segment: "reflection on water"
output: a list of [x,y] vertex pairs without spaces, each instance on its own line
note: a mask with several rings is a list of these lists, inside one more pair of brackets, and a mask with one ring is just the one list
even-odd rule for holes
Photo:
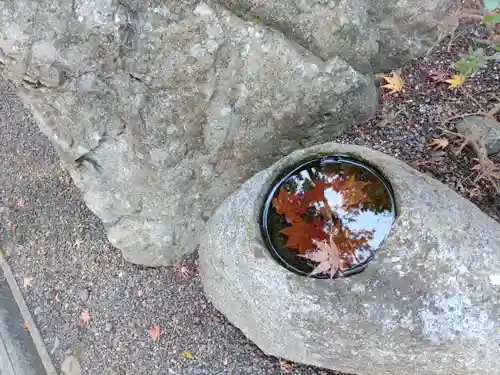
[[309,256],[319,250],[314,241],[330,242],[339,256],[338,275],[348,275],[351,270],[358,268],[371,259],[386,237],[395,218],[394,200],[387,184],[371,169],[356,161],[343,158],[325,158],[305,163],[287,175],[275,186],[267,203],[268,208],[265,212],[266,219],[264,225],[269,240],[283,262],[296,272],[308,275],[319,263],[318,256]]

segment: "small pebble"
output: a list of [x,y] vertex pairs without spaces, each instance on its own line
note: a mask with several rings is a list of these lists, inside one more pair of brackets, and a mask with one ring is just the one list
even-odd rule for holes
[[86,302],[88,300],[89,296],[89,292],[86,288],[82,288],[79,287],[75,288],[74,293],[82,302]]

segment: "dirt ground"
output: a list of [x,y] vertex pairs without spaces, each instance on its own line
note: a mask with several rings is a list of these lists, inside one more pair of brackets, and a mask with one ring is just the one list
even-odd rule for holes
[[[4,82],[0,82],[0,219],[0,242],[21,286],[25,283],[24,295],[41,331],[57,368],[67,355],[74,355],[81,362],[84,374],[121,375],[128,374],[161,375],[172,374],[195,375],[257,375],[286,373],[278,359],[265,355],[217,312],[204,297],[196,267],[196,256],[183,263],[190,275],[184,276],[170,268],[154,268],[139,267],[125,262],[120,253],[108,244],[101,224],[87,209],[68,175],[61,170],[55,154],[48,142],[40,133],[10,87]],[[500,195],[486,182],[474,183],[473,160],[474,154],[467,150],[455,158],[458,140],[442,151],[434,151],[426,146],[428,142],[442,135],[441,126],[453,131],[455,121],[445,122],[448,118],[466,113],[490,110],[498,101],[500,82],[500,63],[491,61],[487,69],[465,83],[464,89],[451,90],[447,84],[435,82],[428,75],[434,71],[452,72],[451,65],[458,57],[458,53],[467,51],[471,36],[481,37],[480,27],[468,25],[458,31],[458,37],[448,53],[446,40],[427,58],[421,58],[401,68],[406,92],[382,97],[380,112],[372,119],[338,140],[369,146],[402,159],[423,172],[431,174],[472,201],[493,218],[500,221]],[[290,373],[297,375],[332,375],[336,373],[307,366],[294,365]],[[147,331],[152,324],[157,324],[163,329],[159,340],[152,341]],[[79,318],[81,312],[88,309],[91,315],[90,323],[84,325]]]

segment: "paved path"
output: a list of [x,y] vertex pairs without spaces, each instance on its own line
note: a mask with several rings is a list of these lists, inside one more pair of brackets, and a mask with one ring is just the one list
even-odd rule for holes
[[0,271],[0,375],[47,375],[28,331],[23,328],[24,320],[15,301],[11,291],[1,270]]

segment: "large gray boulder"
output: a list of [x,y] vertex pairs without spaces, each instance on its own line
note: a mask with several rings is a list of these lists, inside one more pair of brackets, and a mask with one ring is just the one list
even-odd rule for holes
[[285,35],[295,40],[325,61],[333,56],[341,56],[357,69],[364,72],[376,72],[385,71],[399,66],[404,61],[423,54],[438,40],[441,32],[446,29],[447,20],[457,8],[457,0],[307,0],[217,0],[237,13],[276,29],[283,31]]
[[[500,375],[500,225],[446,186],[391,157],[363,147],[330,143],[295,152],[250,179],[221,205],[208,223],[199,251],[201,272],[205,291],[211,301],[227,318],[266,353],[295,361],[360,375]],[[263,244],[258,223],[260,210],[271,183],[283,168],[309,155],[338,152],[353,154],[370,162],[381,170],[393,185],[397,199],[398,217],[384,246],[361,274],[342,279],[324,280],[302,277],[288,271],[271,258]]]
[[53,142],[92,211],[104,221],[110,241],[131,261],[152,266],[167,265],[195,249],[200,231],[214,209],[249,177],[299,146],[300,139],[315,143],[331,139],[346,128],[371,117],[377,105],[377,95],[372,79],[361,74],[337,57],[323,61],[279,32],[240,18],[218,5],[212,5],[195,0],[116,1],[108,0],[72,0],[28,1],[14,0],[0,3],[0,73],[20,87],[19,94],[32,110],[42,130]]

